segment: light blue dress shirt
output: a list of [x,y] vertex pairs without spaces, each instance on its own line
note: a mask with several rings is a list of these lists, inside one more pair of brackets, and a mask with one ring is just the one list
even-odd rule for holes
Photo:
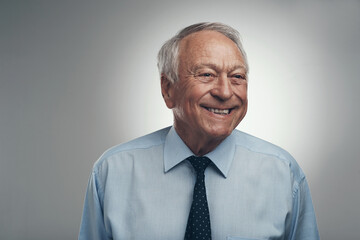
[[[180,240],[184,238],[188,215],[190,210],[195,179],[195,173],[190,163],[183,160],[193,154],[177,134],[173,127],[169,127],[112,148],[105,152],[95,164],[88,184],[79,236],[81,240],[101,239],[132,240]],[[239,131],[235,130],[213,151],[205,155],[214,162],[206,170],[205,175],[207,195],[209,207],[213,240],[277,239],[314,240],[319,238],[314,211],[306,178],[296,162],[286,151],[269,143]]]

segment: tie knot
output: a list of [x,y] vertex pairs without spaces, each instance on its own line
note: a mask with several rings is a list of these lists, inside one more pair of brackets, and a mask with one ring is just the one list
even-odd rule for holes
[[207,157],[202,156],[202,157],[191,156],[187,158],[190,162],[194,168],[197,174],[201,173],[205,173],[204,172],[207,167],[211,162],[211,160]]

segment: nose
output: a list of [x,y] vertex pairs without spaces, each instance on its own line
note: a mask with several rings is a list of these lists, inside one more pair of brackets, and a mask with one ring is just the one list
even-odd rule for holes
[[211,95],[216,98],[222,101],[225,101],[231,98],[233,94],[233,91],[231,83],[226,75],[221,75],[214,81],[214,85],[211,91]]

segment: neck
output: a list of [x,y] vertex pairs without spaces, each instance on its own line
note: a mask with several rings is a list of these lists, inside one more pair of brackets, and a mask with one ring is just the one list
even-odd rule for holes
[[182,129],[178,129],[176,125],[174,125],[176,131],[179,136],[191,151],[197,156],[202,156],[210,152],[216,148],[226,137],[211,137],[204,135],[200,135],[197,133],[193,132],[183,131]]

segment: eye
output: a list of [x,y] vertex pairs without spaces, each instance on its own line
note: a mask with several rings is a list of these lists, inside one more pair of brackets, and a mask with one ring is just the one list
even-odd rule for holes
[[206,77],[211,77],[213,75],[210,73],[204,73],[202,74],[201,75],[201,76]]
[[232,83],[239,85],[242,85],[246,83],[247,82],[246,75],[242,74],[235,74],[233,75],[232,76]]
[[243,75],[237,74],[233,76],[235,77],[233,78],[241,79],[245,79],[247,78]]
[[209,82],[213,80],[213,79],[217,76],[212,73],[208,72],[203,72],[205,73],[199,73],[198,75],[198,79],[203,82]]

